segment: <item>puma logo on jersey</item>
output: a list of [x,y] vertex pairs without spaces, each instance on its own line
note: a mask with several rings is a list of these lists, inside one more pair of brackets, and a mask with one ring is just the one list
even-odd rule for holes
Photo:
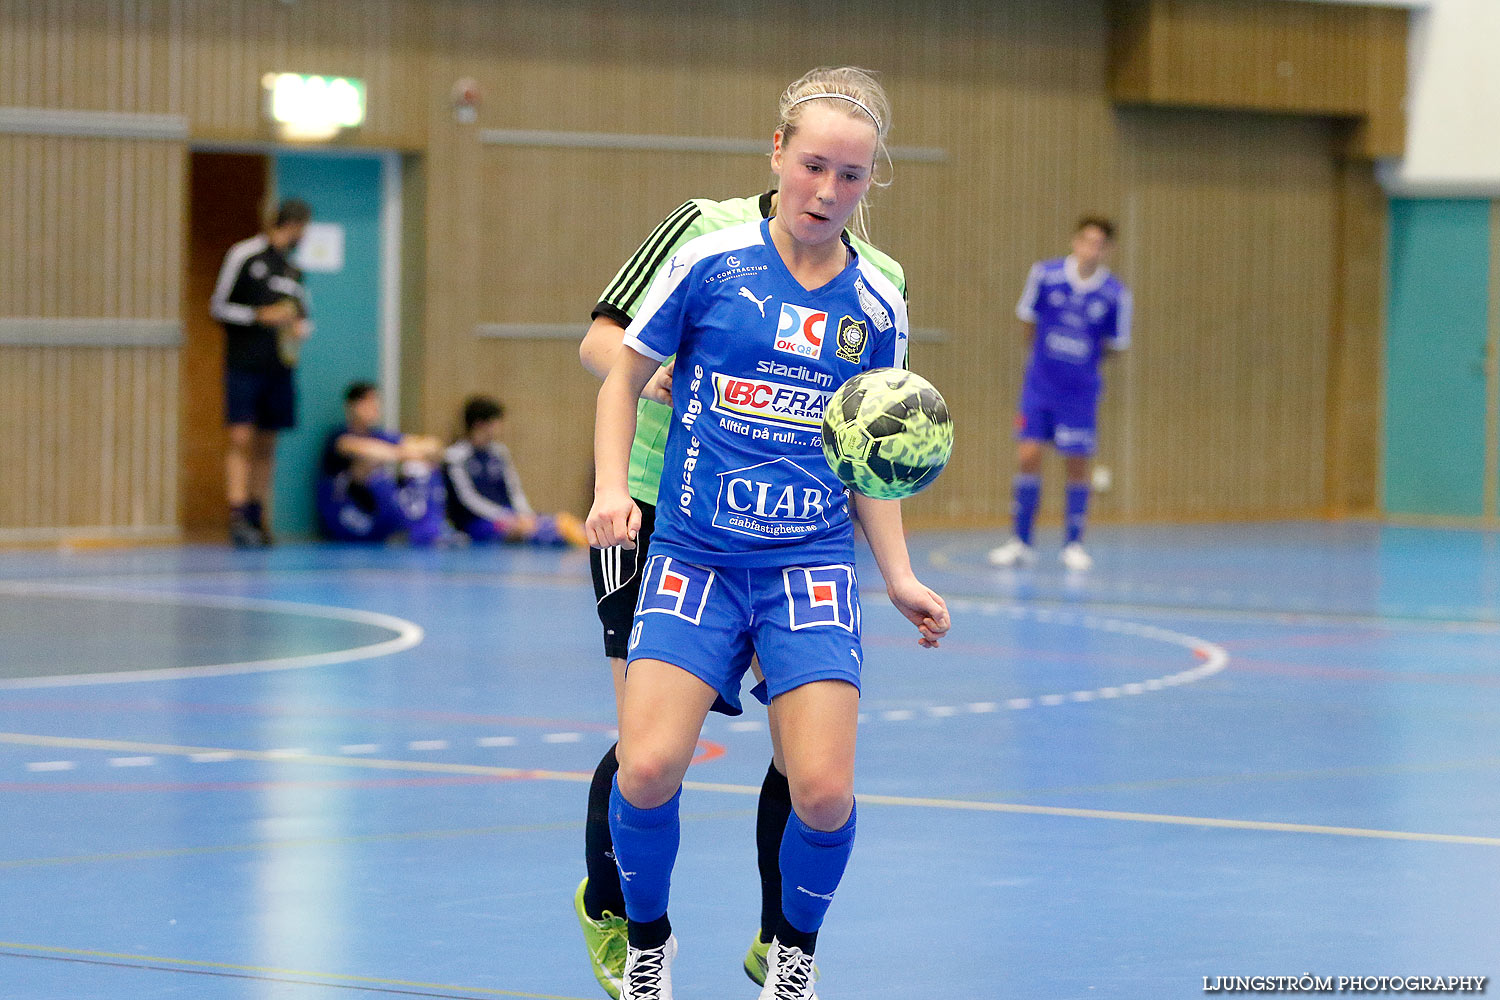
[[741,296],[747,298],[755,304],[763,318],[765,317],[765,304],[772,296],[768,294],[764,299],[758,299],[745,287],[741,285],[739,291]]

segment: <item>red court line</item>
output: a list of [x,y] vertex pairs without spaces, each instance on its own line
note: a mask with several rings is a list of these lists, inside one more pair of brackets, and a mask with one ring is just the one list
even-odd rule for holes
[[212,715],[235,715],[276,718],[355,718],[402,719],[480,725],[498,725],[531,728],[566,728],[592,732],[608,732],[615,728],[612,724],[589,720],[479,714],[417,709],[369,709],[299,704],[295,706],[177,702],[158,700],[121,701],[115,700],[49,700],[0,704],[0,711],[32,712],[37,711],[102,711]]
[[1500,676],[1480,674],[1444,674],[1329,665],[1322,666],[1283,661],[1266,660],[1236,656],[1234,664],[1237,673],[1244,673],[1358,682],[1428,684],[1455,686],[1490,687],[1500,686]]
[[275,789],[375,789],[408,788],[518,782],[536,779],[531,776],[449,776],[428,778],[283,781],[110,783],[100,782],[79,783],[19,782],[0,782],[0,792],[113,793],[158,793],[181,792],[260,791]]

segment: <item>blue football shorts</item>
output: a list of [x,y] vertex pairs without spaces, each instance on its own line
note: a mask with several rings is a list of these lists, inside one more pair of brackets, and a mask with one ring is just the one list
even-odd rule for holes
[[1023,389],[1016,421],[1016,435],[1018,439],[1051,442],[1059,452],[1067,455],[1092,456],[1096,449],[1096,436],[1098,393],[1092,389],[1073,393],[1040,392],[1028,383]]
[[740,692],[743,677],[757,654],[765,680],[752,693],[763,703],[809,682],[841,679],[859,688],[862,659],[860,612],[857,578],[852,564],[751,568],[714,568],[691,564],[656,552],[648,558],[629,641],[629,660],[656,659],[673,664],[701,679],[720,695],[713,709],[727,715],[741,715]]

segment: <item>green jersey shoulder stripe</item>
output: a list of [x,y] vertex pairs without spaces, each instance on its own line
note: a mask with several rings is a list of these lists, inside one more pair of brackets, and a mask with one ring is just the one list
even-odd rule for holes
[[605,290],[599,304],[632,318],[656,274],[677,250],[692,239],[707,233],[764,217],[769,208],[769,199],[762,196],[721,201],[695,199],[685,203],[668,215],[620,270]]
[[675,247],[685,241],[684,235],[701,214],[701,210],[689,200],[667,216],[652,232],[641,246],[627,261],[607,287],[601,299],[628,315],[633,315],[651,279],[669,257]]

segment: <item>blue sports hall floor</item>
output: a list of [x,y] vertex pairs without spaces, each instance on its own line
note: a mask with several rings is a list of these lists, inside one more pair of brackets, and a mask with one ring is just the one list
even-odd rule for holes
[[[1358,524],[1300,524],[1096,529],[1091,575],[1066,577],[1047,534],[1036,570],[994,571],[982,561],[993,535],[928,533],[911,540],[920,575],[949,599],[955,625],[940,651],[924,651],[884,598],[874,566],[864,567],[866,664],[858,784],[861,823],[853,860],[819,942],[822,998],[1200,998],[1219,977],[1500,976],[1500,535]],[[587,966],[570,899],[580,876],[586,778],[612,739],[613,705],[583,552],[512,549],[420,551],[301,546],[251,553],[200,547],[0,555],[0,998],[602,998]],[[770,754],[763,713],[710,718],[689,783],[672,913],[682,949],[674,972],[680,1000],[756,997],[739,964],[759,912],[753,841],[755,795]]]

